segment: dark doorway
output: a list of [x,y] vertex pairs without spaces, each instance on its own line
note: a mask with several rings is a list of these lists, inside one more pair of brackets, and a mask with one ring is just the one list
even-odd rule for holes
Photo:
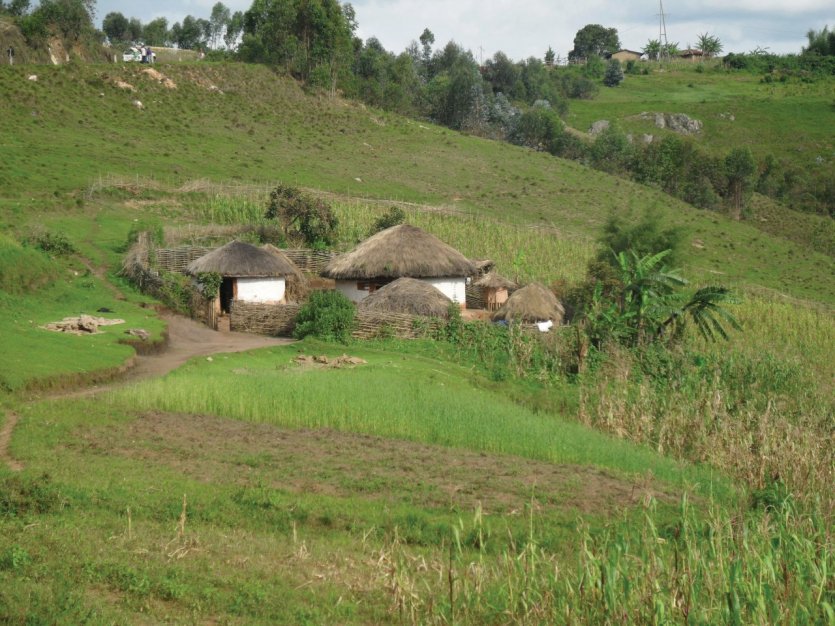
[[228,278],[224,277],[220,287],[220,298],[221,312],[229,314],[231,303],[235,298],[236,292],[236,282],[234,278]]

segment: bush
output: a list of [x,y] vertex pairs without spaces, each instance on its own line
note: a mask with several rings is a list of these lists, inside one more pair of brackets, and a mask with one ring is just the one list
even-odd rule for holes
[[631,249],[640,255],[652,254],[667,250],[671,251],[665,261],[672,266],[677,262],[676,254],[679,249],[683,237],[683,233],[680,228],[661,229],[659,213],[647,210],[636,224],[631,216],[625,219],[613,213],[608,217],[599,240],[602,247],[596,259],[612,265],[616,265],[615,256],[620,253]]
[[624,79],[624,74],[620,62],[616,59],[611,59],[607,66],[603,80],[604,84],[609,87],[617,87]]
[[299,339],[309,336],[313,336],[326,341],[336,341],[347,344],[350,340],[353,329],[356,310],[354,304],[338,291],[314,291],[310,296],[309,301],[302,306],[297,317],[294,336]]
[[369,232],[369,236],[391,227],[404,223],[406,216],[405,212],[397,206],[392,206],[387,213],[379,217],[372,226]]
[[270,199],[265,215],[266,219],[277,219],[289,240],[301,240],[304,244],[317,249],[323,249],[333,245],[336,240],[336,232],[338,221],[329,204],[322,200],[311,196],[294,187],[280,184],[270,194]]
[[26,244],[30,246],[38,249],[54,257],[67,256],[76,252],[75,247],[63,233],[53,233],[45,230],[32,233],[26,240]]

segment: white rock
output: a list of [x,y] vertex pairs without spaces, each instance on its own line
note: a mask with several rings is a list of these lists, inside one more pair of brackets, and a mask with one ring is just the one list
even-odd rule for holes
[[144,108],[144,106],[141,101],[137,100],[135,100],[131,103],[137,108],[140,109],[140,110]]
[[29,81],[37,82],[38,80],[38,76],[33,74],[34,75],[29,75],[28,78]]

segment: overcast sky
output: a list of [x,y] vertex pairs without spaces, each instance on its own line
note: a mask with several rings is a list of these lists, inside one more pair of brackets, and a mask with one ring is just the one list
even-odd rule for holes
[[[583,1],[519,0],[354,0],[361,38],[377,37],[388,50],[400,52],[427,27],[435,34],[437,48],[452,39],[472,51],[476,59],[489,57],[500,49],[516,61],[531,56],[542,57],[550,45],[561,58],[572,48],[575,32],[587,24],[594,23],[617,28],[623,47],[640,50],[649,39],[659,38],[659,0],[587,0]],[[799,52],[806,41],[805,34],[810,28],[835,27],[835,1],[825,0],[666,0],[664,5],[668,39],[683,48],[695,43],[698,35],[705,32],[718,36],[726,52],[747,52],[761,46],[775,53]],[[144,23],[161,16],[169,19],[169,26],[189,14],[207,19],[216,0],[146,0],[129,4],[121,0],[97,0],[97,23],[110,11],[120,11],[128,17],[138,17]],[[252,0],[222,0],[233,10],[247,10]]]

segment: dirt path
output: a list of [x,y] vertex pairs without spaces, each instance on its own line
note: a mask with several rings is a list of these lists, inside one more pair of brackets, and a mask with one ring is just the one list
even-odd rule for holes
[[[192,358],[220,353],[231,353],[291,343],[290,339],[281,339],[237,332],[221,333],[212,330],[204,325],[179,315],[164,313],[159,316],[167,322],[169,340],[165,350],[158,354],[150,355],[136,355],[135,365],[121,378],[112,382],[71,391],[63,391],[42,396],[57,399],[87,397],[144,379],[162,376],[182,365]],[[16,472],[23,468],[22,464],[10,455],[9,446],[13,430],[19,418],[15,412],[7,412],[5,421],[0,432],[0,463],[4,463]]]

